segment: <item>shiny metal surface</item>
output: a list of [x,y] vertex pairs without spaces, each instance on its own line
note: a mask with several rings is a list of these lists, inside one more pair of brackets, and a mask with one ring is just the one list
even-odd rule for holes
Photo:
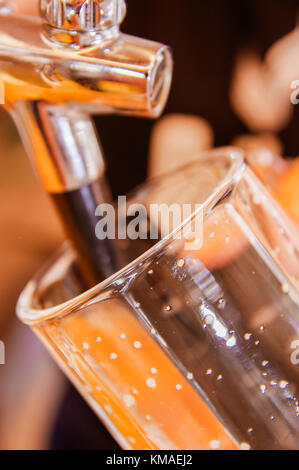
[[41,0],[41,15],[45,22],[44,29],[46,36],[57,45],[62,45],[77,48],[83,47],[102,42],[104,40],[116,38],[119,34],[118,26],[125,17],[126,7],[124,0]]
[[29,154],[35,156],[35,163],[46,190],[51,193],[60,193],[66,190],[71,191],[88,184],[103,175],[105,167],[103,153],[92,121],[88,115],[66,106],[56,106],[42,102],[18,101],[13,108],[13,115],[24,143]]
[[[122,34],[107,47],[107,42],[78,51],[65,47],[53,47],[53,43],[44,39],[44,23],[41,19],[12,15],[0,17],[0,77],[5,89],[5,106],[14,116],[27,149],[35,162],[47,190],[55,193],[73,190],[91,182],[100,176],[104,170],[103,157],[89,115],[98,113],[107,114],[126,114],[151,117],[158,117],[164,108],[168,97],[172,74],[172,58],[168,47],[158,43]],[[115,18],[116,2],[104,1],[100,5]],[[57,4],[73,6],[79,2],[61,2],[42,2],[41,7]],[[59,15],[54,16],[51,21],[58,21]],[[87,22],[84,27],[90,25],[87,14]]]

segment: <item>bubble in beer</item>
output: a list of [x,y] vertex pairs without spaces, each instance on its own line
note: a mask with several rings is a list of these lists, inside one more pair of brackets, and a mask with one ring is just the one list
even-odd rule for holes
[[209,445],[210,445],[210,448],[214,450],[216,450],[220,448],[220,442],[217,440],[212,440]]
[[149,388],[153,389],[156,388],[156,383],[155,379],[151,378],[149,378],[146,380],[146,384]]

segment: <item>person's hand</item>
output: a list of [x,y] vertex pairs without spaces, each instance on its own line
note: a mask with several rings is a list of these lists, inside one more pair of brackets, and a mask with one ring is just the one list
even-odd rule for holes
[[14,0],[13,3],[16,6],[17,12],[22,14],[29,15],[38,15],[39,13],[39,0]]
[[299,29],[297,26],[293,31],[272,45],[263,61],[255,52],[242,51],[237,58],[231,89],[231,102],[235,111],[247,126],[251,130],[261,132],[269,131],[276,132],[284,128],[288,123],[292,115],[293,106],[291,101],[292,83],[298,75],[299,69],[297,60],[299,43]]
[[196,116],[177,114],[170,114],[159,120],[155,126],[151,137],[150,152],[149,177],[155,177],[167,172],[173,171],[197,158],[199,153],[213,147],[214,141],[214,135],[213,130],[209,123],[204,119]]

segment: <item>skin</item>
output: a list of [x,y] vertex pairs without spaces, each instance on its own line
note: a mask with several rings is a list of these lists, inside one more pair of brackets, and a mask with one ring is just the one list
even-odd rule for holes
[[30,15],[38,15],[39,8],[39,4],[38,0],[25,0],[27,1],[21,0],[14,0],[14,2],[13,2],[16,6],[18,12],[23,14]]

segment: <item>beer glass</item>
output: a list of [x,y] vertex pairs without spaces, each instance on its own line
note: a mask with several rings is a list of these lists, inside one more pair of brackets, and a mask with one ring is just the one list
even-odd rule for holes
[[[122,270],[86,292],[74,252],[68,244],[29,283],[20,297],[17,309],[19,318],[30,326],[123,449],[299,449],[299,381],[298,234],[290,221],[247,166],[241,151],[234,148],[221,148],[199,155],[194,162],[172,173],[150,181],[139,188],[115,212],[120,236],[128,257],[128,263]],[[138,225],[134,217],[139,212]]]

